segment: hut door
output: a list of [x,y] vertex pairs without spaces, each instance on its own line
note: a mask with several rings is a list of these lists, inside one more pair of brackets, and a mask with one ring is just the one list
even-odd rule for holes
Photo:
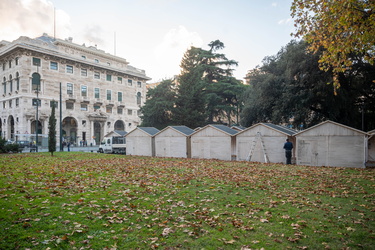
[[298,152],[299,164],[302,165],[307,165],[318,166],[319,158],[318,149],[317,151],[318,146],[318,142],[315,140],[299,140],[298,143]]

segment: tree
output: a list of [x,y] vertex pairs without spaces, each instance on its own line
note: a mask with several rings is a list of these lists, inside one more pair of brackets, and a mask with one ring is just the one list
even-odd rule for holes
[[56,150],[56,124],[55,111],[55,107],[57,104],[58,103],[53,100],[52,103],[52,107],[51,114],[49,118],[48,129],[48,147],[49,151],[51,154],[52,157],[53,155],[53,154]]
[[149,89],[147,93],[147,98],[145,104],[141,109],[142,117],[142,122],[141,126],[150,126],[162,129],[167,126],[172,124],[172,115],[174,107],[175,99],[176,94],[174,90],[175,86],[172,79],[166,79],[153,89]]
[[206,115],[205,105],[206,101],[204,91],[206,86],[202,78],[204,70],[201,64],[201,55],[204,51],[200,48],[191,47],[185,54],[181,62],[181,73],[178,78],[177,93],[173,118],[175,124],[189,126],[187,127],[194,128],[205,125]]
[[296,37],[301,37],[309,43],[309,50],[315,53],[320,52],[322,47],[324,49],[320,55],[319,65],[321,69],[327,71],[332,70],[334,74],[333,82],[335,87],[340,87],[339,77],[339,73],[343,73],[352,68],[356,61],[353,55],[362,55],[365,61],[374,66],[375,60],[375,0],[294,0],[291,7],[291,15],[294,19],[297,30],[293,35]]
[[214,121],[221,122],[221,117],[224,116],[228,122],[229,125],[231,125],[233,117],[238,117],[238,111],[240,106],[238,100],[239,95],[242,93],[245,87],[241,82],[233,77],[233,67],[238,65],[238,62],[229,59],[223,54],[216,52],[225,48],[224,44],[219,40],[215,40],[208,44],[209,50],[202,52],[202,66],[204,70],[203,80],[204,80],[207,86],[206,88],[207,102],[208,123],[213,123]]
[[364,128],[369,130],[375,128],[375,84],[369,84],[375,75],[375,67],[366,62],[360,61],[361,55],[357,59],[357,63],[345,74],[339,74],[341,86],[337,91],[337,96],[332,85],[327,85],[332,79],[332,74],[319,69],[319,58],[322,51],[312,54],[306,51],[308,44],[303,41],[292,41],[278,52],[275,56],[266,57],[263,62],[263,66],[250,72],[247,77],[250,82],[250,87],[246,92],[245,106],[241,114],[242,120],[242,125],[247,126],[260,122],[284,123],[292,125],[296,128],[302,126],[306,128],[328,119],[360,129],[362,128],[361,119],[363,103],[365,103],[364,115],[366,122]]
[[230,125],[234,117],[238,116],[238,111],[241,105],[238,98],[245,88],[243,84],[232,76],[233,66],[239,65],[236,61],[227,59],[225,55],[217,52],[219,50],[224,48],[224,44],[220,40],[216,40],[208,44],[209,48],[208,50],[193,47],[186,52],[181,63],[182,72],[179,78],[178,92],[176,106],[175,120],[183,124],[188,124],[192,127],[202,126],[208,123],[221,122],[221,117],[225,117]]

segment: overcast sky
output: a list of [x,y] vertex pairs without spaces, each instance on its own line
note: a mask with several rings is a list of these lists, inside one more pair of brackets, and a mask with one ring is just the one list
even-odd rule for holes
[[[264,57],[274,55],[293,38],[289,35],[295,30],[290,15],[290,7],[292,0],[0,0],[0,40],[12,41],[21,36],[26,36],[34,38],[46,33],[53,36],[55,30],[57,38],[65,39],[73,36],[73,42],[79,44],[94,45],[107,52],[125,58],[132,66],[146,70],[146,75],[152,78],[150,83],[173,77],[181,72],[179,67],[183,54],[191,45],[207,49],[210,42],[218,39],[224,43],[225,49],[221,51],[230,59],[238,61],[239,65],[233,73],[236,78],[243,80],[247,71],[252,69],[261,64]],[[56,29],[54,29],[54,12],[56,19]]]

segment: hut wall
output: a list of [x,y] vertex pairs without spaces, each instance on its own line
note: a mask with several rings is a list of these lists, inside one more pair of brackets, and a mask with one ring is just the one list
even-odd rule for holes
[[176,131],[172,129],[168,129],[155,136],[155,148],[156,156],[161,157],[182,157],[186,158],[187,156],[187,137]]
[[227,135],[220,131],[211,127],[206,127],[208,128],[203,129],[196,133],[191,136],[191,150],[192,158],[218,159],[223,160],[232,160],[232,153],[231,144],[232,146],[231,140],[232,142],[231,136]]
[[315,136],[307,136],[303,135],[297,137],[297,164],[300,165],[323,166],[362,167],[364,166],[364,154],[365,156],[364,136],[349,135],[343,136],[337,135]]
[[251,161],[260,162],[265,162],[263,151],[259,138],[258,140],[256,134],[259,132],[261,133],[266,153],[270,162],[275,163],[281,163],[285,162],[285,153],[283,147],[285,140],[287,136],[276,131],[272,129],[266,127],[262,125],[259,125],[255,127],[247,130],[237,136],[237,160],[246,160],[250,154],[251,148],[254,142],[256,142],[256,145],[252,154]]
[[152,156],[152,137],[137,129],[126,136],[127,144],[127,154],[130,155],[151,156]]

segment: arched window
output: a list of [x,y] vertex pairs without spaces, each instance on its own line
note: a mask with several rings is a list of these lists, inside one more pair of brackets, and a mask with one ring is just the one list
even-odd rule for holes
[[137,105],[141,105],[141,93],[139,92],[137,92]]
[[38,91],[36,90],[40,91],[40,74],[38,73],[33,73],[32,76],[32,91]]

